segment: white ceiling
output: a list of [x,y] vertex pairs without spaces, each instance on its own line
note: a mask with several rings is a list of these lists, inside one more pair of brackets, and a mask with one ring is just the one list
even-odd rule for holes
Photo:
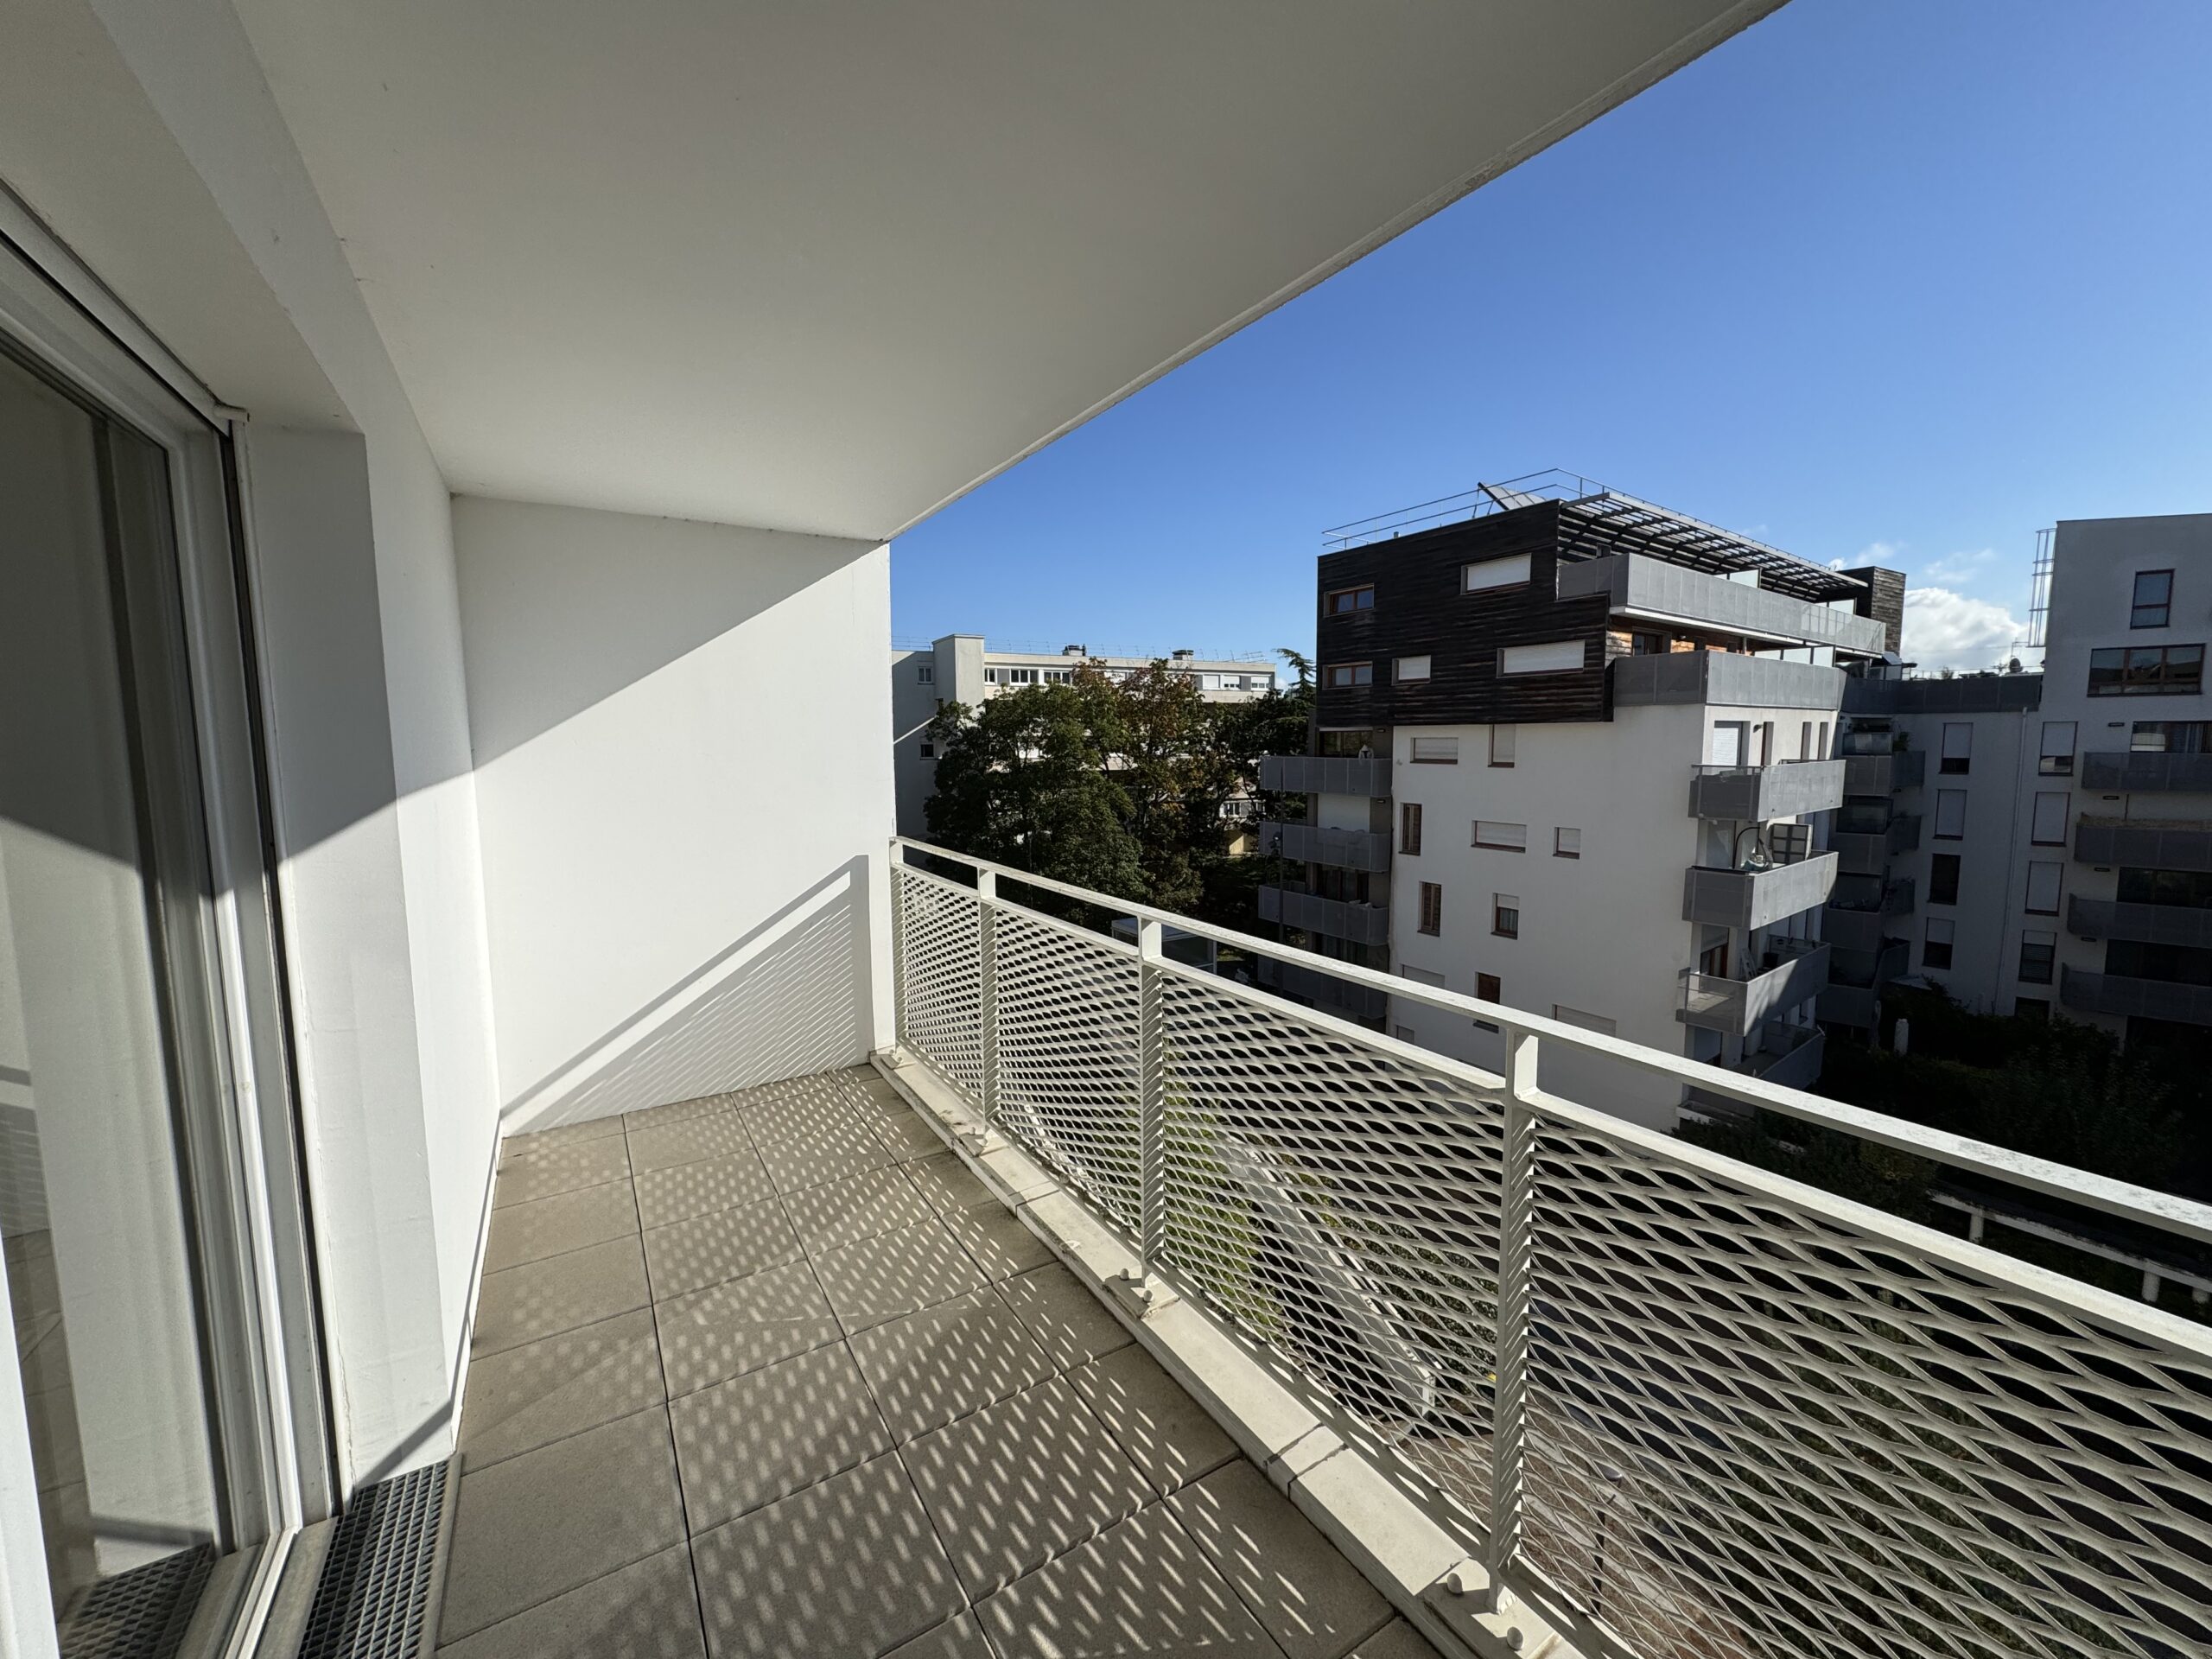
[[463,492],[848,535],[888,535],[1734,31],[1778,0],[236,0],[241,16],[448,480]]

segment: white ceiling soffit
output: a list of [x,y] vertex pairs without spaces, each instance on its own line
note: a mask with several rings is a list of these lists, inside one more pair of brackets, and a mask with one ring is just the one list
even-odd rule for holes
[[458,491],[844,535],[881,536],[899,530],[1764,14],[1778,0],[237,0],[238,7],[435,454]]

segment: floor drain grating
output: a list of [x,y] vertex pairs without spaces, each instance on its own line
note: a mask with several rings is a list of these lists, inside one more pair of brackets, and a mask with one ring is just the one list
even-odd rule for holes
[[299,1651],[299,1659],[410,1659],[429,1646],[424,1630],[448,1471],[442,1461],[365,1488],[356,1495],[335,1526]]

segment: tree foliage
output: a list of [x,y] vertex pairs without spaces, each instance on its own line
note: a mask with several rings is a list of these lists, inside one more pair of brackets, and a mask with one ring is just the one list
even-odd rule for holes
[[931,839],[956,850],[1174,911],[1237,923],[1250,918],[1249,861],[1229,855],[1235,824],[1223,817],[1224,804],[1254,790],[1259,754],[1303,751],[1313,696],[1310,682],[1246,702],[1208,704],[1193,679],[1160,661],[1116,680],[1086,663],[1066,683],[1019,688],[972,707],[947,703],[930,728],[939,749],[934,793],[926,808]]

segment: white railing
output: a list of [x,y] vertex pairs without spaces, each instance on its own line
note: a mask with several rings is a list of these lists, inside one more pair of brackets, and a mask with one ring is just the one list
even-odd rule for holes
[[[2212,1642],[2212,1329],[1624,1122],[1538,1087],[1539,1050],[1608,1061],[2196,1241],[2212,1243],[2212,1209],[1719,1070],[1529,1014],[1331,961],[1331,975],[1500,1027],[1510,1059],[1501,1077],[1164,957],[1160,929],[1171,925],[1251,954],[1313,966],[1309,953],[908,842],[893,843],[899,1040],[965,1095],[991,1126],[1047,1162],[1138,1250],[1147,1273],[1299,1373],[1348,1437],[1592,1659],[1727,1659],[2202,1654]],[[1138,919],[1135,947],[1008,899],[1002,882]],[[943,861],[967,880],[912,866],[909,853]]]

